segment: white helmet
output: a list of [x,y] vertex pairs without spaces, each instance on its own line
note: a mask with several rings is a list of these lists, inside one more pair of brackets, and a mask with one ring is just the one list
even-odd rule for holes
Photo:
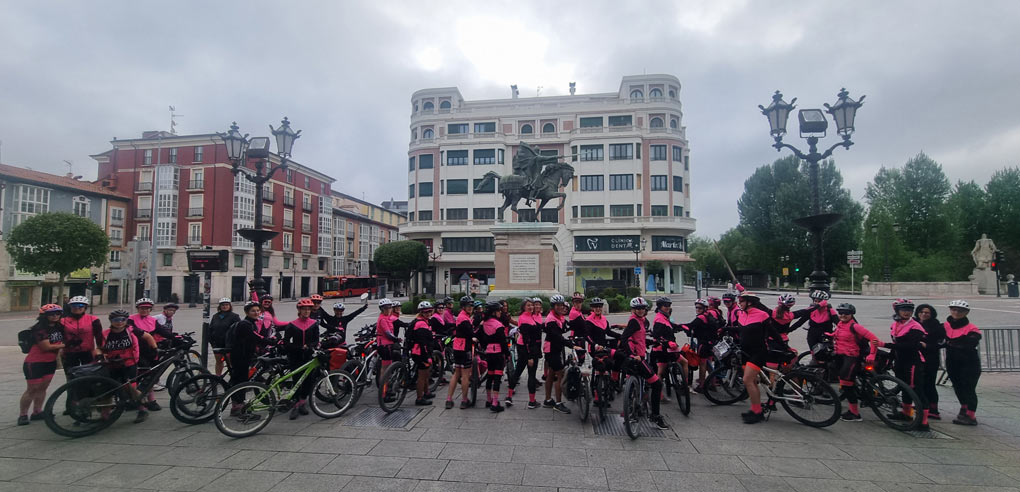
[[385,308],[391,306],[391,302],[389,298],[383,298],[378,301],[379,308]]
[[630,308],[633,309],[642,308],[647,309],[649,305],[645,299],[641,297],[636,297],[630,300]]
[[552,296],[549,299],[550,305],[562,304],[566,304],[566,302],[564,296],[557,294]]
[[432,303],[426,300],[427,301],[421,301],[417,306],[417,310],[420,311],[427,309],[433,309],[433,307]]
[[779,303],[784,305],[791,306],[795,305],[796,301],[796,297],[792,294],[786,293],[779,296]]
[[225,303],[230,304],[232,303],[231,299],[227,297],[224,297],[219,299],[218,304],[223,304]]
[[707,300],[698,298],[700,299],[696,299],[694,303],[695,307],[700,306],[707,308],[709,307],[709,304]]
[[90,304],[88,298],[84,296],[74,296],[69,299],[68,304],[83,304],[87,305]]
[[949,301],[948,308],[957,308],[966,310],[970,310],[968,302],[962,299],[958,299],[950,302]]
[[342,302],[338,302],[333,305],[333,309],[336,310],[345,310],[345,306]]
[[147,305],[151,307],[155,304],[154,303],[151,299],[144,297],[142,297],[137,300],[135,304],[136,307],[141,307],[139,306]]

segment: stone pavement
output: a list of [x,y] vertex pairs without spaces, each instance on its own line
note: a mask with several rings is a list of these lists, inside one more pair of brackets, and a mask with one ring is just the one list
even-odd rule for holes
[[[826,429],[813,429],[797,423],[780,409],[767,423],[747,427],[738,418],[746,406],[714,407],[695,395],[691,417],[683,417],[672,403],[663,406],[673,429],[665,439],[596,436],[591,424],[582,424],[576,415],[562,415],[548,409],[528,410],[520,403],[497,416],[481,408],[465,410],[428,407],[400,430],[357,425],[362,412],[374,411],[375,395],[370,389],[356,408],[337,420],[322,420],[312,414],[291,422],[280,415],[258,436],[236,440],[221,435],[212,423],[198,426],[180,425],[166,410],[152,414],[147,422],[135,426],[128,415],[98,435],[75,440],[57,437],[42,422],[16,427],[17,400],[24,387],[19,350],[0,347],[0,415],[6,416],[0,424],[0,491],[118,491],[122,490],[213,491],[515,491],[593,490],[806,492],[822,490],[901,491],[1019,491],[1020,479],[1020,374],[984,374],[980,387],[979,427],[959,427],[945,421],[932,424],[942,438],[920,438],[890,430],[865,410],[863,423],[838,423]],[[957,406],[950,387],[941,388],[944,414],[950,418]]]

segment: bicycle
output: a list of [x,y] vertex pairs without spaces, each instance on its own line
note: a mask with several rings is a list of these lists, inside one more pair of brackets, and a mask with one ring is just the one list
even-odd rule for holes
[[580,365],[575,354],[575,350],[584,350],[584,341],[580,339],[571,339],[573,350],[569,350],[565,362],[565,367],[563,389],[566,398],[570,401],[575,401],[578,406],[580,418],[582,422],[586,422],[590,414],[590,410],[592,401],[592,393],[589,373],[585,372]]
[[381,362],[373,326],[366,326],[356,335],[355,344],[349,347],[348,352],[350,359],[342,366],[340,370],[347,373],[355,383],[355,391],[352,404],[357,402],[362,395],[365,388],[375,382],[378,387]]
[[[691,396],[689,369],[686,371],[678,361],[674,360],[669,363],[666,368],[665,379],[665,386],[670,389],[676,401],[681,412],[684,416],[689,416],[691,409]],[[678,356],[683,357],[682,352]]]
[[[141,398],[148,394],[167,369],[172,366],[186,370],[193,370],[186,361],[190,347],[196,344],[191,333],[185,333],[172,340],[171,349],[158,351],[163,358],[152,368],[139,368],[139,374],[123,383],[108,377],[108,365],[123,362],[118,359],[98,361],[94,363],[75,367],[70,370],[71,379],[57,389],[47,400],[43,411],[46,425],[58,435],[75,438],[91,435],[112,425],[128,406],[140,405]],[[132,386],[136,387],[137,396],[132,394]]]
[[742,352],[732,336],[726,335],[712,347],[716,363],[716,367],[707,376],[703,386],[703,395],[712,403],[718,405],[729,405],[741,400],[746,393],[743,387],[743,361]]
[[604,349],[598,351],[594,351],[590,354],[592,359],[592,374],[589,385],[592,396],[592,402],[598,412],[599,422],[604,422],[611,403],[616,393],[616,383],[613,382],[609,373],[613,363],[608,350]]
[[629,357],[624,363],[622,372],[627,375],[623,388],[622,400],[625,431],[632,440],[639,437],[637,425],[639,419],[643,417],[647,419],[649,412],[649,403],[646,397],[648,386],[644,378],[637,375],[642,371],[635,367],[643,361]]
[[401,360],[391,363],[380,379],[381,383],[378,395],[379,406],[385,413],[392,413],[400,407],[408,392],[416,391],[418,376],[418,363],[413,359],[404,354]]
[[[216,405],[214,421],[218,429],[225,435],[236,438],[246,437],[256,434],[267,426],[277,411],[289,411],[297,402],[294,397],[304,382],[310,378],[314,381],[308,400],[309,405],[315,414],[326,419],[338,417],[352,406],[355,384],[349,375],[341,370],[328,371],[329,351],[315,350],[311,359],[296,369],[277,378],[268,385],[251,381],[235,385],[220,398]],[[284,384],[291,380],[295,381],[289,389],[285,389]],[[239,403],[234,405],[235,395]]]

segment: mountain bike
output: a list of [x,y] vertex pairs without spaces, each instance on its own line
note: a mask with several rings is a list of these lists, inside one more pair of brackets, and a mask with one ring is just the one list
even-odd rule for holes
[[607,349],[597,351],[593,351],[590,355],[592,360],[592,374],[589,385],[592,397],[592,403],[597,410],[600,423],[605,421],[610,405],[616,394],[616,383],[613,382],[610,375],[610,370],[613,366],[613,362]]
[[387,413],[391,413],[400,408],[408,392],[415,392],[418,379],[418,363],[412,358],[405,354],[400,361],[392,362],[380,378],[380,387],[378,395],[379,406]]
[[[691,391],[689,381],[689,370],[685,370],[683,366],[678,361],[674,360],[667,365],[665,375],[665,384],[671,391],[676,400],[681,413],[685,416],[689,416],[691,409]],[[682,357],[682,354],[677,354]]]
[[636,367],[644,362],[633,358],[628,358],[623,364],[622,373],[626,375],[622,396],[623,415],[625,431],[631,439],[639,438],[638,425],[639,419],[648,417],[650,412],[648,400],[646,396],[648,385],[644,377],[639,376],[642,370]]
[[[217,402],[214,420],[218,429],[224,434],[236,438],[246,437],[256,434],[267,426],[277,411],[287,412],[297,403],[296,394],[306,380],[312,379],[312,388],[307,401],[313,412],[323,418],[336,418],[351,407],[356,386],[350,375],[341,370],[327,371],[330,355],[326,350],[314,350],[311,360],[268,384],[251,381],[232,386]],[[290,380],[294,382],[288,390],[284,384]]]
[[349,360],[341,367],[341,371],[346,372],[355,383],[355,392],[352,405],[358,401],[366,388],[374,383],[378,386],[381,364],[381,359],[379,354],[374,331],[374,327],[366,326],[356,336],[355,343],[348,347]]
[[118,359],[102,359],[94,363],[75,367],[68,370],[71,379],[57,389],[47,400],[43,411],[46,424],[53,432],[66,437],[81,437],[93,434],[112,425],[128,407],[139,405],[141,398],[148,394],[166,371],[172,366],[182,370],[194,370],[187,362],[189,348],[195,344],[189,332],[172,339],[170,350],[158,350],[159,362],[150,368],[139,368],[139,374],[123,383],[109,377],[109,366],[124,363]]
[[746,398],[746,391],[743,386],[743,355],[738,345],[732,336],[726,335],[712,347],[716,363],[716,367],[707,376],[703,386],[703,395],[712,403],[718,405],[729,405]]
[[584,340],[575,338],[570,340],[573,345],[572,350],[568,350],[565,365],[563,388],[564,395],[568,401],[576,401],[581,421],[586,422],[590,414],[592,399],[592,393],[589,373],[584,371],[578,362],[575,351],[584,350]]
[[[170,393],[170,411],[177,420],[190,424],[198,424],[206,422],[214,418],[217,404],[231,386],[225,378],[211,374],[201,374],[184,381]],[[269,349],[266,355],[257,357],[255,364],[250,368],[248,380],[265,384],[271,383],[287,372],[288,359],[280,354],[282,350],[277,346]]]

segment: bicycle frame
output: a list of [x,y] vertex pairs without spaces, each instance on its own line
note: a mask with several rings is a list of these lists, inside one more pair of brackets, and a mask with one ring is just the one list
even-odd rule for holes
[[[803,395],[806,393],[800,384],[793,380],[788,378],[787,375],[779,370],[767,367],[763,367],[758,376],[757,384],[765,390],[764,392],[769,400],[781,401],[804,402]],[[776,394],[774,390],[780,381],[783,381],[785,385],[793,389],[796,397],[787,397]]]
[[303,382],[317,369],[322,365],[318,357],[313,357],[312,359],[296,369],[278,378],[269,385],[264,391],[278,393],[284,383],[300,373],[300,377],[287,392],[282,394],[280,397],[281,400],[287,400],[292,399],[294,395],[300,388]]

